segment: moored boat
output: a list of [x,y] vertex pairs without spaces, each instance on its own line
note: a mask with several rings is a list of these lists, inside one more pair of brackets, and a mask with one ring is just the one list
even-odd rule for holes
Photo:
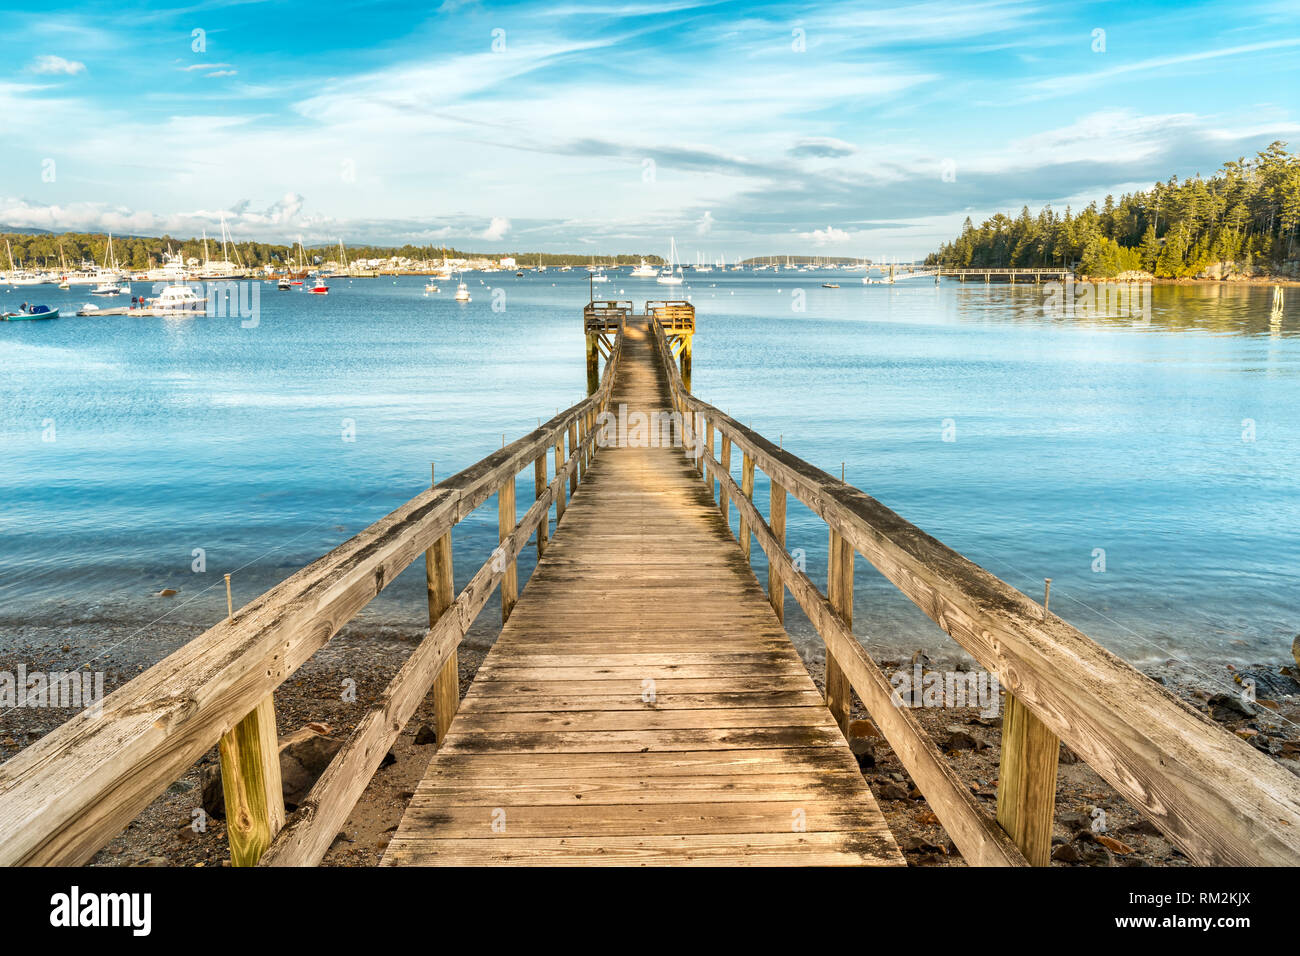
[[2,318],[7,321],[35,320],[58,319],[60,314],[58,308],[53,308],[43,305],[29,305],[25,303],[18,312],[4,312]]

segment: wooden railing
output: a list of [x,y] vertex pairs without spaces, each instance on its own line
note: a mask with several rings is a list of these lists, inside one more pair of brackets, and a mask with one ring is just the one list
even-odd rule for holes
[[645,314],[649,316],[668,333],[682,333],[693,334],[695,330],[695,308],[690,302],[683,300],[652,300],[645,303]]
[[[498,585],[505,619],[518,595],[516,558],[534,532],[539,554],[546,549],[551,505],[562,520],[568,493],[575,491],[594,454],[596,416],[607,407],[622,348],[620,334],[597,391],[527,435],[425,491],[104,698],[99,714],[86,710],[0,766],[0,864],[83,864],[213,746],[219,746],[233,864],[314,865],[322,858],[394,741],[432,686],[434,690],[439,745],[458,703],[455,649]],[[373,708],[366,713],[285,827],[272,692],[421,554],[427,559],[429,630]],[[450,531],[456,524],[494,495],[498,500],[499,548],[454,597]],[[534,469],[536,500],[516,522],[515,485],[520,471]],[[554,456],[554,477],[548,480],[547,457]]]
[[616,331],[620,329],[623,321],[632,311],[633,305],[632,301],[596,300],[588,303],[584,308],[584,327],[587,332],[597,332]]
[[[704,426],[696,467],[729,520],[730,502],[736,505],[742,549],[747,556],[751,534],[768,556],[770,602],[782,619],[787,588],[826,642],[826,700],[841,727],[847,726],[850,687],[857,695],[968,863],[1046,865],[1050,852],[1059,741],[1071,748],[1194,862],[1209,865],[1295,865],[1300,863],[1300,780],[1034,601],[917,528],[864,493],[787,452],[695,396],[684,387],[663,330],[653,323],[656,346],[668,373],[674,410]],[[896,706],[890,683],[852,632],[853,560],[859,553],[998,679],[1006,690],[996,819],[988,816],[906,707]],[[804,503],[829,526],[830,559],[827,592],[823,594],[784,549],[787,494]],[[769,518],[765,520],[752,501],[755,467],[768,474],[771,484]],[[742,453],[740,485],[731,475],[733,445]],[[714,432],[722,445],[716,458]]]

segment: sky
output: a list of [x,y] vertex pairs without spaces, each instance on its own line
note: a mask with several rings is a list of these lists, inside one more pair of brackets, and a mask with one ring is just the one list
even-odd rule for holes
[[517,3],[281,2],[277,0],[205,0],[164,10],[130,0],[20,4],[0,2],[0,226],[175,236],[218,234],[223,215],[237,240],[453,245],[467,251],[667,252],[672,237],[686,262],[777,253],[912,259],[954,236],[963,220],[1049,204],[1058,209],[1201,173],[1281,139],[1300,149],[1300,20],[1294,0],[1225,3],[861,2],[747,4],[690,0],[551,0]]

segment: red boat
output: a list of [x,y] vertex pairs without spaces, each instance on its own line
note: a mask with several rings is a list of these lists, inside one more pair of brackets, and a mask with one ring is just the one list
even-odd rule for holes
[[329,289],[327,285],[325,285],[323,279],[318,278],[312,288],[307,291],[311,294],[318,294],[323,295],[328,294]]

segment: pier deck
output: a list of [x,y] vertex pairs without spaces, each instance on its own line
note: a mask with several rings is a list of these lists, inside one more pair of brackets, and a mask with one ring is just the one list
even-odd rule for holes
[[[602,448],[569,505],[561,524],[466,696],[384,857],[384,864],[902,864],[903,860],[849,748],[699,476],[680,448]],[[665,374],[643,324],[630,323],[611,403],[646,412],[670,409]]]

